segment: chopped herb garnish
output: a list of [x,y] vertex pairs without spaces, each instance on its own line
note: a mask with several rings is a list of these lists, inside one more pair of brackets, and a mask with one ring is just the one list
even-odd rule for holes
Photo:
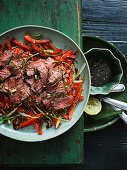
[[14,53],[13,53],[6,64],[5,67],[8,65],[9,65],[10,62],[14,55]]

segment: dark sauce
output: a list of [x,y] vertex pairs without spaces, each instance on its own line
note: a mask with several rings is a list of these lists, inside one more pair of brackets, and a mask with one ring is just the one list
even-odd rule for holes
[[110,69],[107,63],[102,62],[104,61],[98,60],[94,60],[96,61],[91,60],[89,61],[88,61],[90,69],[91,75],[91,84],[92,86],[96,86],[97,87],[102,86],[107,83],[110,77],[111,73]]

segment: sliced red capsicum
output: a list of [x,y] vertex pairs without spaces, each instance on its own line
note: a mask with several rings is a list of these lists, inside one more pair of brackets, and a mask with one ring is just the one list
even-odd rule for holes
[[40,113],[38,114],[23,122],[19,123],[18,128],[24,128],[25,127],[33,124],[36,123],[39,117],[42,117],[42,113]]
[[56,49],[58,50],[54,50],[53,55],[57,54],[62,52],[63,49]]
[[6,45],[3,41],[1,44],[0,52],[4,52]]
[[73,82],[73,72],[72,70],[69,74],[69,85],[71,86]]
[[34,44],[32,44],[32,48],[36,51],[42,56],[43,56],[43,53],[42,48],[41,48]]
[[6,37],[6,42],[9,50],[13,50],[12,49],[11,43],[9,37]]
[[73,85],[73,87],[74,89],[79,88],[81,87],[85,80],[83,77],[80,82],[75,82]]
[[70,107],[69,114],[69,120],[71,120],[73,116],[73,112],[77,103],[80,99],[82,91],[82,88],[78,88],[76,91],[76,95],[75,96],[73,105]]
[[32,51],[32,48],[31,47],[24,44],[16,40],[12,40],[12,42],[18,46],[26,49],[30,51]]
[[48,43],[49,47],[54,50],[57,50],[57,48],[53,45],[51,39]]
[[40,120],[34,124],[34,128],[38,130],[38,135],[42,135],[43,131],[42,130],[42,124],[45,122],[41,120]]
[[66,52],[61,55],[63,56],[61,56],[63,60],[66,59],[66,58],[71,56],[72,54],[72,50],[70,50],[66,51]]
[[45,39],[47,40],[38,40],[34,39],[29,35],[25,35],[24,38],[24,40],[32,43],[37,44],[47,43],[51,40]]

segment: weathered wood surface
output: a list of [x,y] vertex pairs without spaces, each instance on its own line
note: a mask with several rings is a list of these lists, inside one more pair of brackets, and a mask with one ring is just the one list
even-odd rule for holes
[[[84,167],[74,167],[68,168],[60,167],[61,170],[69,169],[78,170],[114,170],[126,170],[127,154],[127,127],[121,119],[119,121],[112,125],[102,130],[90,133],[85,133],[85,147],[84,152],[85,150],[85,163]],[[123,0],[82,0],[82,23],[83,33],[86,34],[99,36],[104,39],[109,41],[116,42],[114,43],[123,53],[123,54],[127,56],[127,43],[126,45],[127,37],[127,1]],[[58,168],[49,167],[48,170],[55,169],[60,169]],[[43,169],[47,170],[47,167],[43,167]],[[69,24],[66,26],[69,27]],[[44,22],[48,25],[48,23]],[[6,144],[9,145],[9,143]]]
[[[64,0],[8,0],[0,0],[0,34],[7,30],[18,26],[25,25],[36,25],[45,26],[60,30],[72,38],[78,45],[82,45],[81,40],[81,0],[68,0],[70,1]],[[60,165],[71,164],[75,165],[83,163],[84,153],[83,155],[84,149],[84,144],[83,124],[84,120],[82,115],[82,118],[77,122],[75,126],[71,128],[68,132],[56,138],[47,141],[35,143],[27,143],[14,140],[0,135],[0,166],[26,166],[30,165],[34,166],[51,165]]]
[[[123,54],[127,57],[127,5],[127,1],[121,0],[82,0],[82,20],[83,34],[89,35],[93,35],[98,36],[106,40],[111,42],[120,49]],[[82,169],[89,170],[96,170],[94,169],[101,170],[111,170],[121,170],[119,169],[125,170],[127,169],[126,165],[127,161],[127,125],[121,120],[119,120],[119,121],[109,127],[106,128],[102,130],[90,133],[85,133],[85,167]]]

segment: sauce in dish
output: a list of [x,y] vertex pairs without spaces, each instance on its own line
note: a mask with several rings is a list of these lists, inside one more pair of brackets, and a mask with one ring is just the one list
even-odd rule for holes
[[92,86],[96,86],[97,87],[102,86],[107,83],[110,77],[111,73],[110,69],[107,63],[106,63],[101,60],[92,60],[88,61],[90,69],[91,75],[91,84]]

